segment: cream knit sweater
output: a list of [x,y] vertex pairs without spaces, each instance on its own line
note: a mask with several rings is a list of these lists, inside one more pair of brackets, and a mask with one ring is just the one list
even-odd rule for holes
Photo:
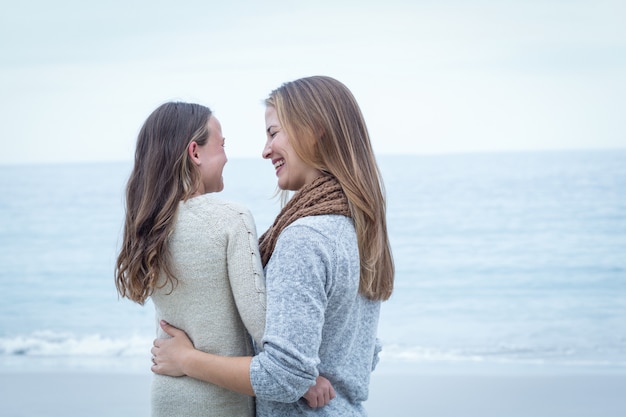
[[[161,318],[186,331],[197,349],[221,355],[241,356],[254,354],[248,333],[260,344],[265,324],[265,291],[263,273],[259,255],[256,228],[250,212],[244,207],[222,200],[209,193],[180,203],[175,221],[174,231],[168,242],[173,270],[179,284],[173,289],[168,285],[152,294],[152,300],[156,309],[157,337],[167,337],[158,324]],[[254,398],[187,377],[171,377],[154,374],[151,399],[152,416],[255,416]]]

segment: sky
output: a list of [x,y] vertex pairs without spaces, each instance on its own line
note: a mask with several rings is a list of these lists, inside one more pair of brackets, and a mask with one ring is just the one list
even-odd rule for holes
[[152,1],[110,0],[103,2],[26,0],[3,5],[0,21],[0,164],[131,161],[137,134],[146,117],[162,103],[175,99],[208,105],[222,124],[228,157],[259,157],[265,140],[263,99],[284,82],[311,75],[329,75],[347,84],[360,104],[377,154],[424,154],[559,149],[626,148],[626,3],[622,1],[590,0],[466,1],[444,0],[327,1]]

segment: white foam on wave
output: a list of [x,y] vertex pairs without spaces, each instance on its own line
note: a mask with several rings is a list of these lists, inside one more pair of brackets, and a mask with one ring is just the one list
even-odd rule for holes
[[464,353],[459,351],[451,350],[442,350],[418,346],[409,346],[389,345],[383,347],[381,354],[382,358],[398,361],[419,362],[453,362],[462,361],[481,362],[485,359],[478,355]]
[[109,357],[132,356],[145,356],[152,344],[152,339],[135,335],[124,338],[115,338],[105,337],[99,334],[77,335],[70,333],[61,333],[49,331],[41,331],[26,335],[19,335],[12,337],[0,337],[0,356],[63,356],[86,357]]
[[587,356],[570,348],[557,349],[553,348],[533,349],[502,345],[496,348],[471,350],[467,349],[440,349],[418,346],[385,345],[380,355],[383,360],[399,363],[457,363],[491,365],[495,364],[520,366],[529,365],[568,367],[582,369],[604,369],[609,368],[626,371],[626,363],[619,352],[611,358],[596,359],[596,355]]
[[[40,331],[29,334],[10,337],[0,337],[0,372],[18,371],[23,372],[47,370],[51,371],[88,370],[99,372],[119,371],[144,373],[150,370],[150,351],[153,339],[151,337],[134,335],[126,337],[113,338],[95,334],[80,335],[48,331]],[[503,365],[517,367],[537,366],[541,368],[557,366],[561,369],[598,370],[608,369],[626,372],[626,364],[620,353],[598,360],[595,354],[588,356],[570,349],[533,349],[517,346],[500,346],[487,349],[450,349],[410,345],[384,344],[380,357],[382,362],[403,365],[416,364],[422,366],[468,366],[486,368]]]

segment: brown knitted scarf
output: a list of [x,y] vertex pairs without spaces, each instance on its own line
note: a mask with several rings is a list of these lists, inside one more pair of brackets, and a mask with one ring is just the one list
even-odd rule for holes
[[265,267],[272,254],[279,236],[283,229],[296,220],[303,217],[310,216],[330,214],[338,214],[351,217],[348,200],[339,183],[333,176],[324,176],[316,178],[311,184],[304,187],[295,194],[282,209],[272,226],[259,238],[259,245],[263,268]]

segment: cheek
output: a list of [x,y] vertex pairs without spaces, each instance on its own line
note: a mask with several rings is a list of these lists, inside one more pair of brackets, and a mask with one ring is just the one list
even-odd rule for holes
[[219,148],[214,151],[213,156],[213,160],[217,162],[226,161],[227,158],[226,155],[224,148],[220,146]]
[[285,139],[283,135],[278,135],[274,140],[272,146],[274,150],[278,150],[282,153],[283,153],[289,148],[288,143]]

